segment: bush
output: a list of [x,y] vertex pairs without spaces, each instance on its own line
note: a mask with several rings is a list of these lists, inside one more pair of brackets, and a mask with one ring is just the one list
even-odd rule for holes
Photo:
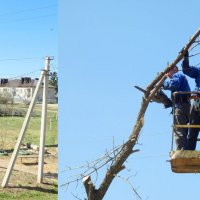
[[7,92],[3,93],[5,94],[0,94],[0,104],[4,104],[11,103],[12,105],[13,101],[12,95]]
[[13,108],[9,108],[4,106],[0,106],[0,116],[25,116],[26,112],[27,111],[23,109]]

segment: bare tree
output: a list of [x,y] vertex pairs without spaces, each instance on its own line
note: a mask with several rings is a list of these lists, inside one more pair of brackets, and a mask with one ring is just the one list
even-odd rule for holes
[[[97,165],[103,158],[99,159],[95,161],[95,166],[92,167],[88,164],[89,169],[93,168],[92,172],[88,170],[81,175],[86,192],[88,200],[102,200],[104,197],[108,189],[114,178],[119,176],[118,173],[126,168],[124,163],[132,153],[136,152],[138,150],[133,150],[134,146],[135,146],[142,128],[144,125],[144,116],[150,102],[154,101],[165,104],[166,98],[163,98],[163,93],[159,91],[161,87],[166,78],[165,74],[175,67],[183,57],[185,53],[193,44],[200,34],[200,28],[190,39],[188,43],[182,48],[177,57],[172,63],[167,65],[165,69],[150,83],[144,91],[144,95],[142,99],[141,105],[133,130],[128,139],[124,144],[119,147],[115,148],[112,152],[108,152],[104,155],[107,159],[103,164]],[[103,180],[97,189],[91,179],[91,174],[95,172],[97,173],[97,170],[110,161],[112,162],[108,169]],[[76,181],[80,180],[77,177]],[[110,156],[111,154],[115,156]]]

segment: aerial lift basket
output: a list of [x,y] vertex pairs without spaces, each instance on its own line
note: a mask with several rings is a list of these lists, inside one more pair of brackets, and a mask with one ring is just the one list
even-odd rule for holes
[[[174,123],[174,102],[173,105],[173,117],[172,142],[170,154],[170,158],[171,168],[172,172],[179,173],[200,173],[200,151],[181,150],[173,150],[174,133],[174,129],[177,128],[200,128],[200,125],[188,125],[190,124],[182,125],[178,125]],[[175,92],[174,95],[174,100],[177,94],[184,94],[188,93],[193,94],[200,94],[199,92]],[[196,140],[199,141],[200,141],[200,139]]]

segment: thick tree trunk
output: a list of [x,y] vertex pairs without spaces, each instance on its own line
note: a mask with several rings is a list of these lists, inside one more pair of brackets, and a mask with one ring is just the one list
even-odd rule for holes
[[95,187],[91,180],[92,179],[88,176],[83,179],[83,181],[86,191],[88,199],[89,200],[102,200],[106,193],[110,185],[115,177],[119,172],[125,168],[124,163],[127,159],[133,152],[133,148],[135,145],[141,130],[144,125],[144,116],[150,101],[153,99],[156,93],[160,88],[162,84],[165,80],[166,78],[165,74],[169,72],[183,57],[185,53],[190,47],[196,39],[200,34],[200,28],[195,34],[180,52],[176,59],[169,65],[165,68],[165,70],[158,75],[149,85],[146,89],[146,91],[147,91],[142,99],[141,107],[136,120],[132,133],[131,133],[128,141],[126,142],[122,151],[118,156],[114,162],[110,167],[107,172],[99,188],[100,189],[95,189]]

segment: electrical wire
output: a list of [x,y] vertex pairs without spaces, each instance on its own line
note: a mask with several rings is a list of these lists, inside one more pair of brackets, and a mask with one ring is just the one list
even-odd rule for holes
[[[46,58],[42,57],[43,58],[39,57],[26,57],[22,58],[10,58],[0,59],[0,62],[15,61],[29,60],[40,59],[44,60]],[[29,75],[40,71],[44,68],[39,68],[35,70],[27,73],[15,76],[12,76],[12,78],[10,74],[5,74],[3,75],[7,77],[10,76],[9,79],[11,80],[24,76]],[[56,71],[57,68],[55,64],[50,64],[50,66],[53,66],[53,70],[51,71]],[[2,74],[1,75],[2,77]]]
[[56,16],[56,14],[48,14],[50,15],[46,15],[35,17],[26,18],[22,19],[14,20],[0,21],[0,23],[10,23],[14,22],[27,21],[37,19],[49,17]]
[[14,15],[26,12],[30,12],[38,10],[50,8],[55,7],[57,7],[57,5],[48,5],[50,6],[38,7],[39,8],[26,9],[19,11],[14,12],[10,12],[2,14],[0,14],[0,16]]
[[27,60],[40,59],[44,59],[40,57],[31,57],[33,58],[29,57],[25,57],[27,58],[10,58],[0,59],[0,62],[9,61],[16,61]]
[[26,76],[34,73],[37,72],[41,71],[43,68],[38,68],[40,69],[37,69],[33,71],[23,74],[13,77],[10,77],[9,80],[13,80],[18,78]]

